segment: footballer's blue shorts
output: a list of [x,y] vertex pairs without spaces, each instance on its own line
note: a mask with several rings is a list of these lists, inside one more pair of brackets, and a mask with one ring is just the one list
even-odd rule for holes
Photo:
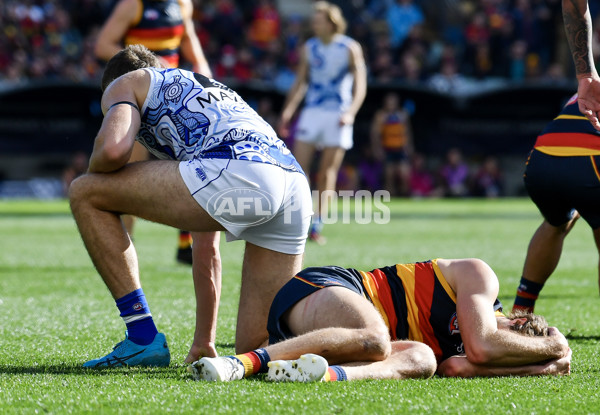
[[360,282],[361,278],[353,274],[356,270],[351,270],[336,266],[330,266],[326,267],[316,267],[304,269],[283,286],[274,299],[269,314],[267,325],[269,336],[269,344],[273,344],[278,342],[295,336],[282,320],[283,315],[294,306],[297,302],[323,288],[335,286],[344,287],[362,296],[364,295],[364,289]]
[[529,156],[524,177],[525,186],[531,198],[547,222],[554,226],[564,225],[571,219],[575,208],[583,218],[594,230],[600,227],[600,175],[598,169],[600,165],[600,156],[553,156],[534,149]]

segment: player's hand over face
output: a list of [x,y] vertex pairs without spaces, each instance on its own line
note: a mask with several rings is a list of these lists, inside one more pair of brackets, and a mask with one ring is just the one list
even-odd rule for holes
[[600,78],[596,75],[591,75],[588,77],[578,79],[578,104],[580,112],[588,119],[596,130],[600,130],[600,122],[599,118],[600,114]]
[[205,344],[192,344],[189,353],[184,362],[189,364],[194,362],[198,360],[203,357],[217,357],[218,355],[214,343],[209,343]]

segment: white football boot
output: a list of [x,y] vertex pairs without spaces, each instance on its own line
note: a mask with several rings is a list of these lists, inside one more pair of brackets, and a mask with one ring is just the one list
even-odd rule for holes
[[282,360],[272,361],[268,363],[269,368],[267,375],[268,380],[276,382],[310,382],[321,381],[326,373],[328,368],[328,362],[321,356],[314,354],[306,354],[295,360]]
[[190,372],[195,380],[216,381],[227,382],[229,381],[240,380],[244,378],[245,370],[244,366],[238,359],[230,357],[217,357],[213,358],[209,357],[204,357],[194,362],[188,367],[188,372]]

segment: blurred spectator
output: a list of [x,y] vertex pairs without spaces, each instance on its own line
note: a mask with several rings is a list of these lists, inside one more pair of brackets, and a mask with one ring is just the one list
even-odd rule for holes
[[76,152],[72,157],[70,163],[64,170],[62,175],[63,193],[65,197],[67,196],[69,187],[72,181],[81,175],[87,172],[88,167],[89,155],[83,152]]
[[383,171],[383,166],[381,161],[374,156],[372,146],[368,145],[364,145],[359,152],[361,156],[357,164],[358,173],[360,180],[360,188],[373,192],[381,189],[381,179]]
[[244,82],[250,80],[253,76],[252,68],[253,66],[253,57],[251,52],[247,48],[243,48],[239,51],[236,51],[235,47],[231,45],[225,45],[222,49],[221,56],[214,69],[214,75],[216,79],[228,81],[233,80]]
[[386,18],[390,33],[390,40],[392,47],[397,48],[402,45],[414,25],[422,23],[424,20],[424,16],[419,6],[415,5],[413,0],[396,0],[388,9],[386,13]]
[[409,196],[410,166],[409,158],[412,152],[412,134],[409,113],[400,107],[400,99],[397,93],[388,93],[384,98],[382,107],[375,112],[371,127],[371,141],[375,157],[384,163],[385,189],[389,191],[392,196]]
[[428,81],[428,85],[439,92],[448,93],[464,91],[467,87],[467,82],[464,76],[459,73],[455,62],[451,60],[443,61],[440,72],[433,75]]
[[418,198],[421,197],[438,197],[443,195],[443,190],[436,186],[435,178],[432,172],[427,167],[425,157],[421,154],[415,153],[412,157],[410,176],[410,196]]
[[489,156],[485,159],[482,165],[474,176],[472,186],[472,195],[475,196],[490,198],[494,198],[502,195],[503,189],[503,181],[497,158]]
[[260,98],[258,102],[257,109],[257,113],[267,122],[274,128],[277,128],[278,117],[278,113],[275,112],[271,98],[265,96]]
[[259,0],[258,4],[253,12],[253,18],[250,24],[248,36],[252,46],[261,52],[267,51],[271,43],[277,40],[280,34],[280,17],[278,11],[273,3],[273,0]]
[[451,148],[446,155],[446,161],[440,171],[440,175],[445,196],[452,197],[463,197],[468,195],[468,189],[467,182],[469,173],[469,169],[467,165],[463,160],[461,151],[456,148]]
[[359,190],[360,182],[359,175],[357,167],[353,164],[345,160],[339,170],[337,179],[336,184],[336,190],[338,191],[349,190],[354,191]]

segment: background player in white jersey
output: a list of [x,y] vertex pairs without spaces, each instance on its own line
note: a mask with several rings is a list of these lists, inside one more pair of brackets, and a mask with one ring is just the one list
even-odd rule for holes
[[326,215],[328,211],[328,203],[320,197],[325,190],[335,190],[338,172],[346,151],[353,146],[352,132],[355,116],[363,102],[366,94],[366,68],[361,47],[356,41],[344,35],[346,24],[339,7],[324,1],[315,2],[312,25],[315,36],[307,41],[302,50],[295,83],[288,94],[280,120],[280,134],[287,136],[290,121],[304,97],[305,101],[299,120],[295,136],[294,155],[306,173],[310,174],[311,163],[316,149],[323,149],[316,181],[319,197],[309,237],[318,242],[325,242],[320,234],[322,227],[321,216]]
[[[128,365],[169,365],[170,356],[164,334],[158,333],[140,284],[135,249],[120,219],[121,214],[128,214],[194,232],[227,231],[228,239],[246,240],[236,337],[236,351],[248,351],[267,342],[266,320],[269,308],[275,294],[300,268],[312,209],[308,182],[298,163],[273,130],[239,95],[224,85],[198,74],[178,69],[160,69],[158,58],[142,45],[132,45],[121,51],[110,60],[104,72],[102,106],[105,117],[96,138],[88,173],[73,182],[69,193],[72,211],[84,243],[98,271],[115,299],[128,331],[126,338],[104,357],[87,362],[85,367],[104,367]],[[193,269],[197,305],[195,339],[187,359],[197,360],[200,356],[217,356],[214,342],[221,283],[220,276],[203,272],[194,260]],[[161,160],[127,164],[135,139]],[[194,259],[203,254],[193,245]]]

